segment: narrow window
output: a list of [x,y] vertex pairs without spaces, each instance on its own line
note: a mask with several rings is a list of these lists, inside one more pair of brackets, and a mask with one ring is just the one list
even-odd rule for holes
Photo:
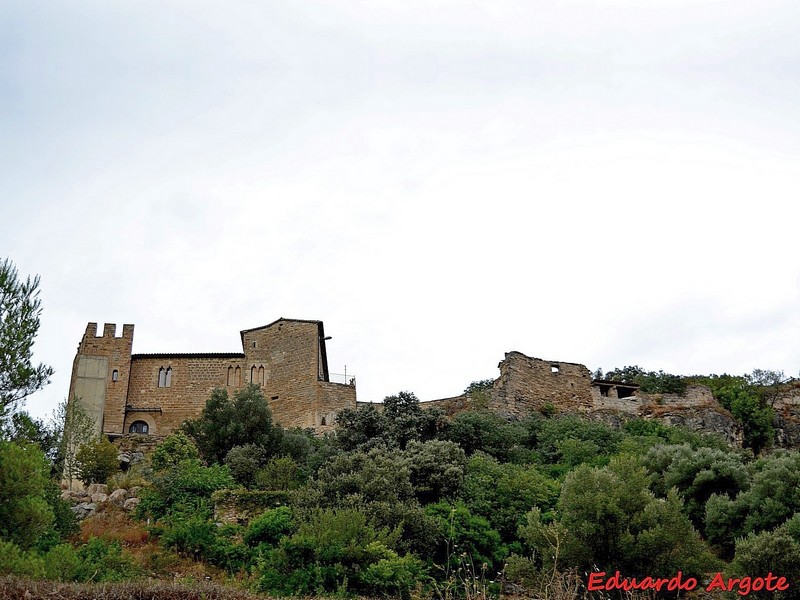
[[258,383],[259,383],[263,386],[265,383],[265,371],[263,366],[260,366],[258,370]]
[[325,426],[327,424],[326,422],[326,418],[324,415],[321,420],[321,426]]
[[555,374],[559,373],[560,370],[558,365],[551,365],[551,373]]
[[234,374],[234,386],[238,386],[237,387],[241,385],[241,370],[239,366],[238,365],[235,369]]
[[170,387],[171,385],[171,381],[172,371],[171,367],[166,368],[165,383],[165,387]]
[[227,387],[232,385],[233,373],[233,368],[229,366],[227,370],[227,376],[226,383]]
[[252,348],[256,348],[256,341],[253,341],[252,344]]
[[252,365],[250,372],[250,382],[252,383],[256,383],[256,367]]
[[116,369],[115,368],[112,372],[112,381],[114,382],[118,381],[119,377],[119,371]]
[[140,434],[149,434],[149,427],[147,423],[143,421],[139,420],[132,423],[129,428],[129,433]]
[[158,372],[158,387],[165,387],[166,385],[166,373],[165,368],[161,367]]

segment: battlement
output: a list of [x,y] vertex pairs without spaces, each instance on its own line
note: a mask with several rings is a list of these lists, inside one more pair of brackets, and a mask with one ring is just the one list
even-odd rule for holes
[[117,325],[114,323],[104,323],[102,336],[97,336],[98,326],[97,322],[88,322],[85,332],[84,338],[95,337],[111,338],[132,339],[133,338],[134,324],[123,324],[121,336],[116,336]]

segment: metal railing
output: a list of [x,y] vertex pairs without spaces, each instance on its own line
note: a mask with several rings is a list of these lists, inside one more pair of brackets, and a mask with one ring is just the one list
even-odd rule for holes
[[354,375],[350,373],[338,374],[340,373],[329,373],[329,382],[347,385],[355,386],[356,379]]

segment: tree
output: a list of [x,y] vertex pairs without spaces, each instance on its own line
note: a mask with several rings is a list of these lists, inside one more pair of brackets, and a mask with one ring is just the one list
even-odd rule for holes
[[24,549],[30,548],[41,534],[48,530],[54,519],[54,513],[46,498],[49,469],[43,453],[34,445],[0,441],[0,540],[9,540]]
[[65,401],[60,403],[54,415],[54,420],[61,425],[57,433],[60,437],[59,448],[56,460],[54,464],[54,470],[62,472],[71,490],[73,481],[79,477],[80,470],[76,455],[81,446],[90,442],[95,435],[96,422],[82,407],[79,398],[75,397],[71,402]]
[[222,464],[227,454],[233,447],[253,444],[266,450],[270,456],[277,454],[281,449],[283,437],[283,429],[273,424],[271,411],[259,385],[251,384],[246,387],[236,391],[231,401],[226,390],[218,388],[213,391],[202,412],[200,418],[184,423],[183,429],[195,442],[203,458],[210,463]]
[[40,325],[41,301],[39,297],[39,277],[27,278],[23,283],[18,277],[17,269],[9,259],[4,259],[0,264],[0,421],[4,420],[10,410],[14,409],[19,402],[48,383],[53,371],[51,367],[41,364],[34,366],[31,361],[33,343]]
[[105,483],[109,477],[119,470],[118,450],[105,436],[99,436],[79,448],[75,458],[79,471],[81,481],[87,485],[94,483]]

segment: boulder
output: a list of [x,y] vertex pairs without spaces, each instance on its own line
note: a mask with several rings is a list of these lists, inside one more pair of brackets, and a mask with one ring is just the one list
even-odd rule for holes
[[109,490],[107,484],[91,484],[87,487],[86,491],[88,494],[90,496],[97,493],[108,494]]
[[132,511],[136,508],[140,501],[140,499],[135,497],[131,497],[124,501],[123,508],[128,511]]
[[112,492],[109,496],[109,500],[114,504],[121,507],[125,504],[124,503],[128,496],[127,490],[123,489],[117,489]]

